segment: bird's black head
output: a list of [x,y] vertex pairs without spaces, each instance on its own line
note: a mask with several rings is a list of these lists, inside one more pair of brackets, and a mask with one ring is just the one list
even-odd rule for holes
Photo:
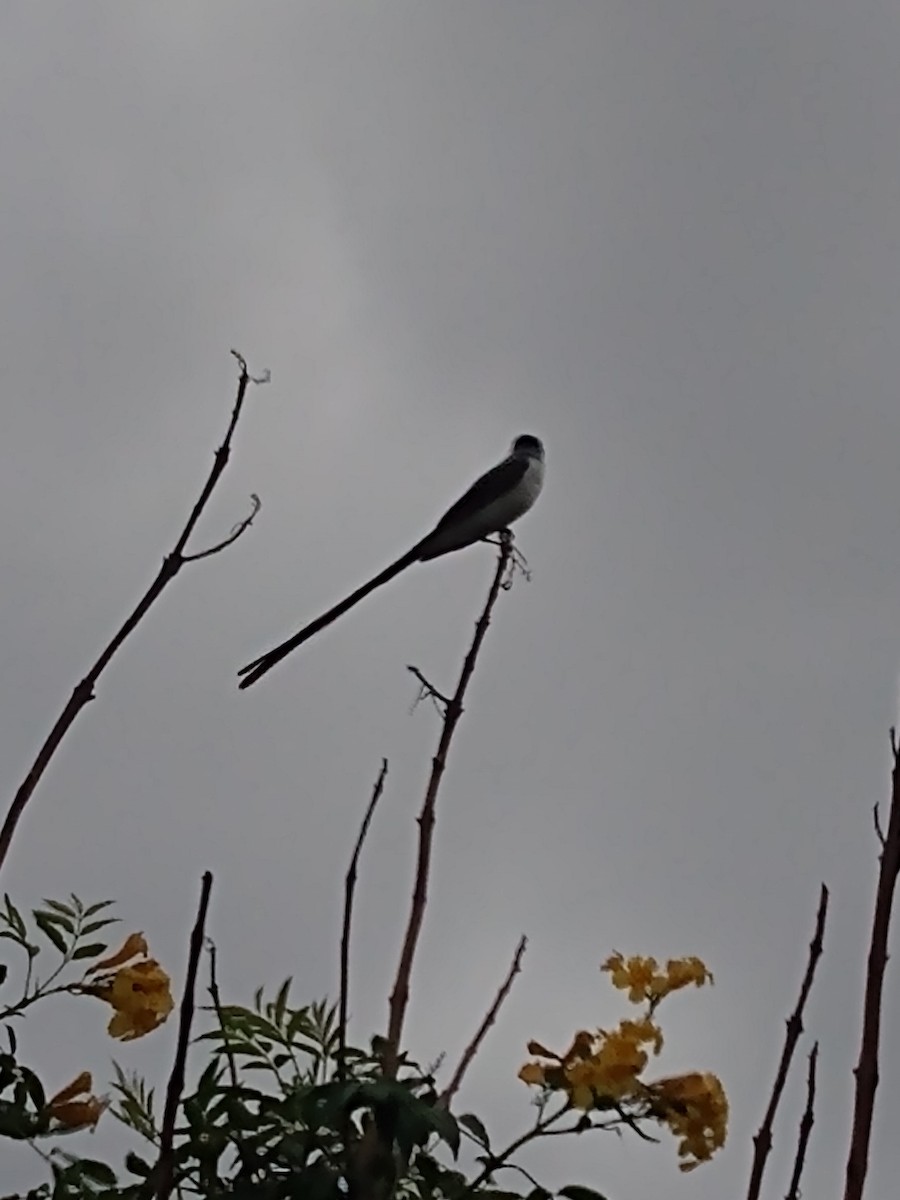
[[544,449],[541,440],[532,434],[525,434],[517,437],[513,443],[512,452],[515,455],[543,460],[544,454]]

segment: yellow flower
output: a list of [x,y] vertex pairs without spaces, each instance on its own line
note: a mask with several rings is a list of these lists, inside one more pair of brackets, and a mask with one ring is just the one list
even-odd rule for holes
[[707,982],[711,984],[714,982],[712,974],[701,959],[696,956],[669,960],[666,965],[666,994],[684,987],[692,983],[698,988],[704,986]]
[[648,1001],[655,1005],[665,996],[692,983],[699,987],[713,982],[713,977],[702,960],[696,957],[669,960],[663,971],[653,957],[632,956],[626,959],[619,953],[614,953],[601,965],[601,970],[609,973],[613,986],[620,990],[628,991],[630,1002],[637,1003]]
[[119,966],[138,956],[147,956],[149,952],[147,943],[143,933],[131,933],[117,952],[103,960],[98,960],[88,969],[87,974],[108,970]]
[[518,1078],[528,1085],[545,1086],[545,1074],[544,1067],[537,1063],[531,1062],[523,1065],[518,1074]]
[[91,967],[86,975],[102,971],[106,973],[92,981],[73,985],[73,990],[98,997],[111,1005],[115,1012],[108,1026],[110,1036],[124,1040],[131,1040],[145,1035],[164,1022],[174,1007],[169,977],[154,958],[144,957],[137,961],[130,961],[137,955],[146,955],[148,948],[142,934],[132,934],[117,953]]
[[678,1154],[685,1161],[680,1164],[681,1171],[691,1171],[702,1162],[709,1160],[714,1152],[723,1146],[727,1137],[728,1101],[720,1080],[712,1073],[693,1073],[660,1080],[648,1085],[648,1093],[652,1100],[651,1114],[667,1124],[675,1136],[679,1137]]
[[609,973],[614,987],[628,992],[631,1003],[640,1003],[655,996],[659,987],[665,982],[665,976],[659,974],[657,961],[652,957],[633,956],[626,959],[619,953],[614,953],[602,964],[601,970]]
[[108,1106],[109,1100],[104,1097],[97,1097],[91,1094],[92,1078],[90,1072],[82,1072],[79,1076],[50,1099],[45,1106],[45,1114],[53,1121],[52,1129],[70,1131],[85,1128],[94,1128],[103,1112]]
[[620,1099],[640,1092],[639,1076],[646,1066],[649,1056],[645,1046],[651,1046],[656,1054],[662,1046],[662,1031],[648,1016],[638,1020],[624,1020],[612,1031],[578,1032],[565,1055],[559,1056],[536,1042],[529,1042],[529,1050],[551,1060],[549,1064],[527,1063],[520,1069],[519,1078],[527,1084],[567,1092],[572,1106],[587,1111],[610,1099]]

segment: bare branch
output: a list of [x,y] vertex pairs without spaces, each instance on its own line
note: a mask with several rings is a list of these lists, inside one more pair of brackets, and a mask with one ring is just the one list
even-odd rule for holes
[[786,1038],[767,1110],[759,1130],[753,1139],[754,1149],[748,1193],[748,1200],[758,1200],[766,1161],[771,1149],[773,1124],[797,1043],[803,1031],[802,1017],[812,985],[818,961],[822,954],[824,930],[829,896],[828,888],[822,883],[814,935],[810,943],[807,966],[796,1008],[786,1022]]
[[413,710],[422,698],[430,697],[434,701],[437,711],[442,714],[451,703],[450,698],[437,690],[418,668],[413,665],[407,665],[407,670],[419,680],[421,686],[413,706]]
[[[210,978],[208,987],[220,1029],[224,1031],[222,1006],[217,977],[217,951],[215,943],[207,937],[206,945],[209,956],[210,968]],[[224,1051],[229,1068],[229,1074],[232,1087],[238,1089],[238,1079],[234,1054],[229,1038],[226,1036],[223,1040]]]
[[800,1200],[800,1183],[809,1140],[814,1122],[814,1108],[816,1085],[816,1072],[819,1046],[817,1041],[809,1055],[807,1086],[807,1104],[800,1124],[797,1148],[788,1192],[784,1200]]
[[257,493],[251,493],[251,512],[233,527],[227,538],[211,547],[203,551],[191,554],[182,555],[182,563],[193,562],[215,555],[234,543],[252,524],[261,507],[261,501]]
[[339,1079],[345,1078],[348,1016],[349,974],[349,953],[353,900],[359,859],[374,811],[382,794],[388,769],[388,761],[384,758],[371,797],[362,821],[345,880],[345,892],[340,953],[340,981],[337,1074]]
[[172,1191],[175,1156],[174,1145],[175,1122],[184,1084],[185,1066],[194,1010],[194,995],[198,966],[203,947],[205,922],[213,879],[211,872],[207,871],[202,878],[201,893],[195,925],[191,935],[188,963],[180,1011],[178,1035],[175,1058],[168,1083],[160,1137],[160,1150],[156,1168],[157,1187],[155,1200],[167,1200]]
[[892,742],[895,746],[892,776],[892,793],[888,824],[882,843],[867,967],[863,1008],[863,1023],[859,1061],[854,1071],[855,1083],[854,1108],[851,1139],[846,1171],[844,1200],[861,1200],[867,1171],[875,1095],[879,1081],[879,1052],[881,1013],[884,978],[888,957],[888,942],[894,895],[900,867],[900,758],[896,749],[896,735],[892,729]]
[[264,382],[267,378],[256,380],[249,376],[245,360],[236,351],[232,351],[240,367],[237,395],[224,440],[215,453],[212,469],[173,549],[164,559],[155,578],[135,607],[86,675],[76,686],[38,753],[29,771],[12,801],[0,831],[0,869],[5,861],[18,823],[30,799],[59,746],[82,710],[94,697],[96,683],[113,657],[186,562],[185,547],[228,462],[234,432],[241,413],[248,385],[252,382]]
[[464,1052],[447,1088],[441,1094],[437,1103],[447,1108],[461,1086],[464,1076],[490,1029],[495,1022],[500,1009],[509,994],[515,977],[521,971],[521,961],[527,945],[527,938],[523,935],[519,941],[509,970],[479,1028]]
[[425,911],[437,797],[455,730],[463,712],[463,702],[512,554],[512,533],[503,530],[496,567],[485,605],[477,623],[472,643],[464,661],[456,689],[446,708],[440,737],[418,822],[419,838],[415,881],[406,931],[389,1004],[389,1025],[382,1061],[384,1073],[389,1078],[395,1077],[398,1066],[403,1025],[409,996],[409,985],[415,953]]

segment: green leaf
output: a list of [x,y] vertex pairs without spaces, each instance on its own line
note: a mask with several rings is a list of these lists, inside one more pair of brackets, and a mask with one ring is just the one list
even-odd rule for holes
[[33,916],[38,927],[61,954],[66,954],[67,950],[67,945],[66,941],[53,922],[47,919],[47,914],[35,910]]
[[196,1092],[196,1098],[203,1108],[207,1109],[216,1092],[219,1075],[222,1069],[218,1061],[213,1059],[204,1070],[198,1082]]
[[8,893],[4,893],[4,898],[6,909],[6,919],[8,923],[20,936],[24,937],[26,929],[25,923],[18,909],[12,903]]
[[78,960],[98,957],[108,949],[107,943],[92,943],[90,944],[80,945],[76,948],[71,956],[73,960]]
[[309,1016],[309,1010],[306,1006],[294,1011],[289,1021],[285,1031],[288,1039],[292,1040],[297,1034],[302,1033],[307,1037],[312,1036],[313,1031],[311,1022]]
[[77,1160],[78,1174],[82,1177],[105,1186],[114,1186],[118,1183],[116,1173],[107,1165],[98,1161],[86,1159]]
[[119,918],[105,918],[90,922],[82,926],[80,932],[82,936],[86,936],[112,924],[121,922]]
[[422,1115],[423,1119],[430,1123],[434,1131],[450,1148],[455,1158],[458,1154],[460,1143],[460,1134],[457,1122],[449,1110],[443,1107],[428,1107],[422,1104],[424,1111]]
[[35,910],[35,917],[39,915],[47,921],[57,925],[66,930],[69,934],[74,935],[76,926],[74,919],[66,915],[57,912],[40,910]]
[[579,1185],[567,1185],[558,1191],[558,1195],[566,1200],[607,1200],[606,1196],[597,1192],[593,1189]]
[[44,1108],[46,1099],[43,1087],[37,1075],[31,1071],[24,1068],[19,1068],[22,1072],[26,1091],[36,1111],[40,1112]]
[[53,899],[44,898],[42,902],[50,908],[54,910],[59,914],[69,917],[70,919],[75,917],[75,911],[69,906]]
[[153,1167],[133,1151],[129,1151],[125,1157],[124,1164],[126,1168],[131,1174],[146,1178],[151,1174]]
[[477,1142],[486,1149],[490,1149],[490,1145],[489,1136],[484,1125],[476,1115],[471,1113],[461,1115],[457,1119],[459,1124],[469,1131]]
[[87,917],[91,916],[116,902],[112,900],[105,900],[103,901],[92,904],[85,909],[83,915]]
[[288,977],[284,982],[279,990],[272,1010],[271,1019],[277,1028],[280,1030],[284,1023],[284,1017],[292,978]]

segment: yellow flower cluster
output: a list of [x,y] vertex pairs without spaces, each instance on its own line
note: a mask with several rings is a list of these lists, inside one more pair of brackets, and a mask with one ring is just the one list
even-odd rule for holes
[[682,1170],[690,1170],[706,1160],[725,1143],[729,1105],[720,1081],[714,1074],[693,1073],[650,1082],[640,1078],[652,1055],[660,1054],[664,1035],[653,1017],[658,1004],[669,994],[691,984],[699,987],[714,980],[706,966],[698,957],[671,959],[662,967],[652,958],[612,955],[602,966],[614,987],[628,992],[631,1002],[647,1005],[641,1018],[621,1021],[616,1029],[577,1032],[569,1049],[560,1056],[536,1041],[528,1042],[528,1052],[539,1060],[525,1063],[518,1074],[524,1083],[565,1094],[570,1107],[586,1111],[616,1108],[623,1117],[626,1109],[630,1118],[651,1118],[667,1125],[679,1141],[678,1152]]
[[648,1002],[654,1006],[668,994],[692,984],[699,988],[707,983],[713,983],[713,976],[700,958],[692,957],[668,960],[663,969],[655,958],[635,956],[626,958],[619,953],[614,953],[601,965],[601,970],[609,973],[613,987],[627,992],[632,1003]]
[[164,1022],[174,1007],[169,977],[156,960],[150,957],[144,934],[136,933],[128,937],[120,950],[113,955],[92,965],[81,983],[73,986],[73,990],[98,997],[113,1006],[114,1014],[108,1025],[109,1036],[123,1040],[131,1040],[145,1035]]
[[587,1111],[602,1105],[607,1101],[617,1100],[643,1092],[638,1077],[646,1066],[649,1056],[646,1046],[651,1046],[655,1055],[662,1047],[662,1032],[652,1020],[644,1018],[640,1020],[622,1020],[616,1030],[580,1031],[564,1055],[558,1056],[535,1041],[528,1044],[529,1052],[551,1061],[544,1063],[526,1063],[520,1071],[518,1077],[527,1083],[567,1092],[572,1106]]
[[682,1171],[692,1170],[702,1162],[709,1160],[714,1152],[723,1146],[727,1135],[728,1101],[718,1076],[708,1073],[694,1073],[660,1080],[648,1085],[647,1090],[651,1100],[650,1113],[667,1124],[675,1136],[680,1138],[678,1153],[681,1158],[689,1160],[679,1164]]

